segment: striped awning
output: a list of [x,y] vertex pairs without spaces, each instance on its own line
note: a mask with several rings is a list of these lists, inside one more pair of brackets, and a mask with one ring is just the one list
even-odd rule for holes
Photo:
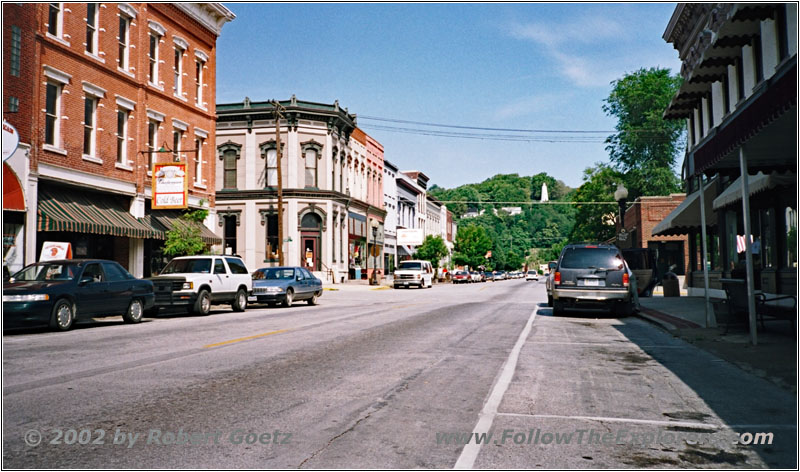
[[174,228],[175,223],[185,223],[200,229],[200,235],[203,241],[208,244],[222,244],[222,238],[218,236],[212,231],[202,224],[180,219],[180,211],[172,210],[154,210],[155,212],[145,216],[144,221],[160,233],[158,239],[166,239],[166,232]]
[[159,237],[158,232],[146,223],[130,214],[122,197],[116,195],[40,186],[38,195],[37,218],[37,231],[60,231],[99,234],[142,239]]

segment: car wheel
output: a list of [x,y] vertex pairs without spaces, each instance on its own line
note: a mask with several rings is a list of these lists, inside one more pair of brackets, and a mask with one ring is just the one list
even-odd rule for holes
[[74,323],[75,315],[74,307],[67,299],[62,299],[57,301],[53,308],[50,324],[50,327],[56,330],[62,331],[66,331],[70,329]]
[[233,302],[232,303],[232,308],[234,312],[240,312],[244,311],[247,305],[247,292],[243,289],[239,289],[237,292]]
[[633,314],[634,308],[633,302],[629,301],[630,302],[623,302],[618,304],[616,308],[617,308],[616,312],[622,316],[630,316]]
[[194,313],[200,315],[206,316],[210,313],[211,302],[209,290],[202,289],[199,293],[193,309]]
[[316,305],[318,296],[319,296],[318,293],[315,292],[307,301],[308,305],[312,306],[315,305]]
[[554,301],[553,304],[553,315],[555,316],[559,316],[563,315],[564,311],[564,303],[560,301]]
[[124,323],[139,323],[142,319],[144,313],[143,306],[140,300],[134,298],[130,303],[123,317]]
[[291,307],[293,302],[293,290],[289,289],[288,288],[286,295],[283,305],[286,307]]

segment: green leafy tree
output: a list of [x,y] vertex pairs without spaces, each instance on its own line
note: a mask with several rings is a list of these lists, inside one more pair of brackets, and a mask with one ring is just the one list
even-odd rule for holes
[[[586,204],[577,203],[576,208],[575,223],[569,236],[570,242],[591,241],[601,242],[610,239],[615,233],[614,219],[617,211],[617,203],[614,199],[613,194],[618,183],[622,181],[622,175],[617,171],[604,163],[597,163],[595,167],[585,168],[583,178],[584,182],[576,191],[574,197],[576,202],[587,202]],[[592,203],[588,202],[609,202],[608,205]]]
[[163,253],[167,256],[174,257],[199,254],[205,252],[207,248],[205,243],[202,239],[200,226],[207,216],[209,211],[202,209],[188,211],[183,214],[176,220],[172,228],[166,232],[166,240],[164,246]]
[[428,235],[420,246],[416,250],[415,257],[422,260],[430,261],[435,270],[439,268],[439,264],[441,259],[448,255],[448,250],[444,241],[441,236]]
[[455,243],[455,249],[453,257],[454,261],[457,265],[468,265],[471,267],[477,267],[486,263],[485,254],[492,249],[492,240],[489,236],[487,230],[482,226],[474,224],[458,228]]
[[681,84],[682,79],[678,76],[670,76],[670,69],[650,68],[636,71],[612,82],[613,89],[602,108],[606,114],[617,118],[616,133],[607,138],[606,146],[612,166],[625,176],[624,182],[629,191],[629,199],[632,200],[639,196],[666,195],[680,190],[680,181],[674,170],[678,156],[684,145],[684,122],[680,120],[664,120],[663,114]]

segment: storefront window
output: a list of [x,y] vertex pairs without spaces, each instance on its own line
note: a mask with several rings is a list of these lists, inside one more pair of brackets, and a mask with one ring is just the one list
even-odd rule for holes
[[4,279],[9,276],[22,269],[24,265],[23,256],[24,235],[23,214],[21,213],[4,212],[3,219],[3,275]]
[[786,245],[787,251],[787,257],[786,266],[792,268],[797,268],[797,264],[798,260],[797,255],[797,209],[788,206],[785,210]]

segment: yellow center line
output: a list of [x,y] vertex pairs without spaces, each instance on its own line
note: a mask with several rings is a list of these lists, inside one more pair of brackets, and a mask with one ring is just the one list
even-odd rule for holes
[[287,328],[283,330],[278,330],[260,334],[235,339],[221,342],[207,345],[203,346],[205,348],[211,348],[234,343],[263,337],[275,334],[277,334],[289,331]]
[[478,290],[481,291],[485,289],[488,288],[488,284],[487,286],[485,286]]

